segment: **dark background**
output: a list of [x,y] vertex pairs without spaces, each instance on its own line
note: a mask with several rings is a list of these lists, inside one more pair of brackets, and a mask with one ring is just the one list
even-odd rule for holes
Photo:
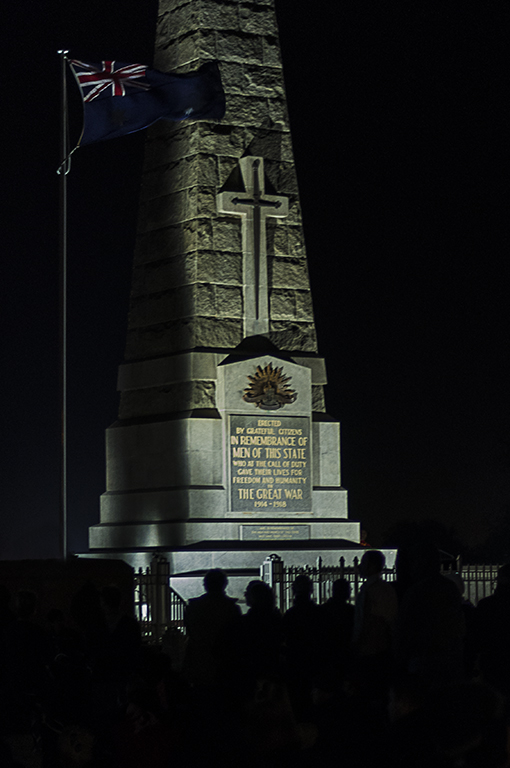
[[[473,5],[350,0],[340,3],[276,0],[320,351],[328,364],[327,410],[342,421],[343,483],[350,493],[350,517],[362,520],[372,545],[399,543],[395,523],[415,536],[428,529],[442,548],[487,560],[510,559],[509,345],[507,191],[508,183],[507,48],[508,10],[502,1]],[[5,21],[2,38],[9,65],[3,90],[3,285],[3,406],[0,558],[55,556],[58,552],[59,494],[58,194],[59,48],[68,47],[75,58],[151,62],[156,2],[71,2],[18,4]],[[86,550],[88,526],[99,520],[98,497],[104,490],[104,429],[117,418],[116,374],[123,353],[144,132],[77,151],[69,178],[69,467],[70,551]]]

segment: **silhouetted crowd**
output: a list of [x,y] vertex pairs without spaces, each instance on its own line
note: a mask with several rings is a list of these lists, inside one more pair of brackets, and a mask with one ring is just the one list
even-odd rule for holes
[[359,567],[363,583],[354,605],[350,605],[350,583],[342,578],[334,583],[331,599],[319,606],[313,600],[313,584],[305,574],[293,581],[293,606],[282,615],[276,607],[272,589],[261,580],[250,581],[244,594],[248,610],[243,615],[236,599],[228,596],[225,572],[211,569],[204,578],[204,594],[189,601],[186,611],[186,636],[170,628],[161,647],[144,646],[137,621],[121,612],[121,594],[114,586],[97,590],[89,584],[76,595],[69,616],[54,608],[46,617],[45,627],[36,620],[37,598],[32,592],[19,592],[15,609],[6,590],[0,588],[0,768],[89,766],[93,768],[235,768],[306,768],[319,765],[357,768],[508,768],[510,679],[510,564],[500,568],[496,592],[474,606],[464,598],[461,577],[441,575],[438,553],[421,546],[411,555],[401,552],[397,582],[383,580],[384,555],[376,550],[366,550]]

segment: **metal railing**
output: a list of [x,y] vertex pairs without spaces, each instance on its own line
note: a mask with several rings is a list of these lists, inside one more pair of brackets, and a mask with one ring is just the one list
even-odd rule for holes
[[134,575],[135,592],[134,596],[135,616],[140,623],[143,641],[153,644],[161,642],[165,634],[175,632],[185,635],[184,613],[187,602],[169,585],[170,571],[169,562],[162,556],[154,555],[149,568],[145,570],[140,568]]
[[[338,566],[323,566],[321,558],[317,558],[315,566],[298,566],[286,565],[278,555],[270,555],[263,563],[260,570],[260,578],[271,586],[275,595],[277,607],[283,612],[292,605],[292,583],[298,575],[305,574],[312,580],[314,592],[313,596],[318,605],[326,602],[332,594],[333,582],[344,577],[351,585],[350,603],[355,601],[363,581],[359,573],[359,558],[354,557],[351,565],[346,565],[344,557],[340,558]],[[469,600],[475,607],[481,599],[492,594],[495,590],[499,565],[479,565],[463,564],[460,557],[441,568],[441,573],[446,576],[454,574],[460,576],[464,584],[463,598]],[[396,581],[396,568],[386,568],[383,572],[383,578],[388,581]]]
[[[186,602],[170,585],[170,566],[165,557],[155,555],[149,568],[137,570],[134,577],[135,591],[134,598],[135,616],[140,623],[144,641],[151,644],[165,642],[181,649],[186,632],[184,618]],[[359,573],[359,562],[356,556],[348,566],[342,556],[337,566],[323,566],[321,557],[317,558],[315,566],[300,566],[286,565],[280,557],[274,554],[265,559],[260,568],[260,578],[271,586],[274,592],[277,606],[284,613],[292,604],[292,583],[298,575],[305,574],[312,580],[314,592],[313,597],[319,605],[331,598],[334,580],[346,578],[351,586],[350,603],[355,601],[363,581]],[[464,598],[469,600],[476,606],[479,600],[492,594],[495,589],[499,565],[477,565],[465,564],[458,558],[442,568],[443,575],[459,575],[465,584]],[[388,581],[396,580],[396,568],[386,568],[383,572],[383,578]]]
[[459,556],[455,561],[442,568],[443,575],[458,574],[461,578],[464,584],[464,589],[463,598],[470,601],[475,607],[480,600],[493,594],[496,587],[497,580],[497,576],[500,565],[494,564],[463,564],[462,560]]
[[[274,554],[265,559],[260,569],[260,578],[270,585],[275,595],[276,605],[283,613],[292,605],[292,584],[297,575],[306,575],[311,579],[313,586],[313,598],[319,604],[326,602],[332,595],[334,581],[344,577],[351,585],[350,603],[355,601],[363,581],[359,573],[359,558],[354,557],[351,565],[346,565],[344,557],[339,558],[339,566],[323,566],[321,557],[317,557],[316,566],[286,566],[282,559]],[[396,577],[396,568],[385,568],[383,572],[383,578],[388,581],[393,581]]]

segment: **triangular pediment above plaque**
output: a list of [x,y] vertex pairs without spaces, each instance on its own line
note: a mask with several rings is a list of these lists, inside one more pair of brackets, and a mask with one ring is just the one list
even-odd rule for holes
[[276,415],[311,416],[311,369],[273,355],[267,354],[240,360],[232,356],[232,362],[224,362],[218,367],[217,396],[217,406],[220,411],[266,416]]
[[266,355],[274,357],[281,361],[294,363],[293,358],[287,353],[281,351],[270,339],[263,335],[255,335],[244,338],[220,364],[222,366],[241,361]]

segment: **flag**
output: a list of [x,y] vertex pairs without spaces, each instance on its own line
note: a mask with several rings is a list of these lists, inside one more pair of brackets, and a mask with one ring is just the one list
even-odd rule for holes
[[105,61],[95,64],[70,59],[70,64],[81,91],[84,114],[83,132],[77,145],[81,146],[124,135],[143,129],[160,119],[179,121],[186,119],[221,119],[225,112],[225,98],[217,62],[206,62],[197,71],[187,74],[165,73],[156,70],[152,70],[141,64],[130,64],[114,61]]

